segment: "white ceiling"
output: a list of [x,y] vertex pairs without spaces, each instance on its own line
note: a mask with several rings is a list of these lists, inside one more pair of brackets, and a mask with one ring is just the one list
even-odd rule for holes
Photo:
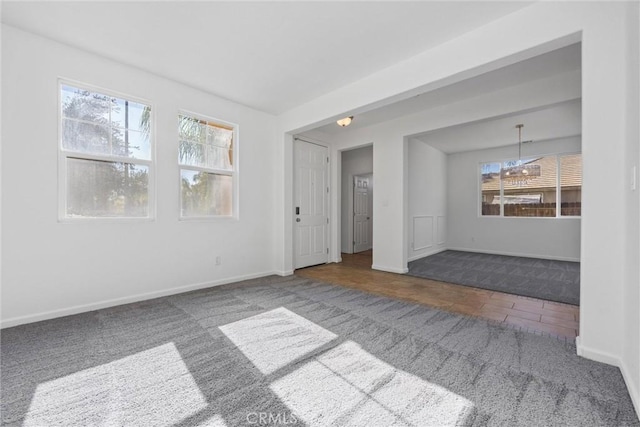
[[574,100],[534,111],[516,113],[501,117],[444,128],[418,135],[414,135],[412,139],[418,139],[448,154],[453,153],[512,145],[517,154],[518,132],[515,126],[519,124],[524,124],[522,131],[522,141],[533,141],[522,146],[525,154],[528,145],[551,139],[581,135],[581,100]]
[[580,44],[574,44],[563,48],[472,78],[422,94],[418,96],[367,112],[355,116],[351,125],[347,128],[342,128],[333,122],[316,129],[326,134],[338,134],[345,131],[370,126],[385,121],[452,103],[485,94],[508,87],[550,77],[558,74],[581,70],[581,51]]
[[2,21],[7,24],[81,48],[270,113],[280,113],[348,84],[529,5],[531,2],[510,1],[430,2],[328,2],[205,2],[170,1],[142,2],[58,1],[38,2],[2,1]]

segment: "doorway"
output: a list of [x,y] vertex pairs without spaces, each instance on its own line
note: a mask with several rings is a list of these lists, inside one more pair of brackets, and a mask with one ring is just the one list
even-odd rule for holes
[[297,138],[295,138],[294,143],[294,258],[294,269],[320,264],[327,263],[329,258],[329,206],[329,191],[328,168],[329,160],[327,147]]
[[373,157],[373,145],[341,151],[341,253],[346,254],[362,253],[373,250],[373,200],[374,196]]

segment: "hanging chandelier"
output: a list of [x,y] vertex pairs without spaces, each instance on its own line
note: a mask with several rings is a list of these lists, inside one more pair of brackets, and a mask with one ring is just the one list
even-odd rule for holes
[[522,146],[522,132],[523,124],[519,124],[515,126],[518,130],[518,146],[519,150],[517,163],[514,165],[503,167],[500,173],[501,180],[506,181],[511,185],[524,186],[529,184],[532,179],[541,175],[540,165],[536,165],[528,163],[523,164],[521,156]]

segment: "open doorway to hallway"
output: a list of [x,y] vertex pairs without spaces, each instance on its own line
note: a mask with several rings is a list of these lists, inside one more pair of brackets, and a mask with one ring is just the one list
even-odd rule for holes
[[346,254],[368,253],[370,259],[373,248],[373,201],[374,193],[373,158],[373,145],[367,146],[342,152],[341,171],[341,180],[342,184],[341,193],[341,253]]

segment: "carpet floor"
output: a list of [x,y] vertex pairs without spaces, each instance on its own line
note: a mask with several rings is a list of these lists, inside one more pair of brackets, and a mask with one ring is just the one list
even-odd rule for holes
[[574,262],[549,260],[521,257],[486,254],[470,252],[448,250],[408,263],[409,275],[456,284],[503,292],[518,295],[571,304],[579,306],[580,296],[580,262]]
[[574,344],[423,306],[291,276],[264,278],[5,329],[1,337],[1,404],[3,426],[233,426],[256,425],[342,426],[640,426],[619,369],[576,356]]

